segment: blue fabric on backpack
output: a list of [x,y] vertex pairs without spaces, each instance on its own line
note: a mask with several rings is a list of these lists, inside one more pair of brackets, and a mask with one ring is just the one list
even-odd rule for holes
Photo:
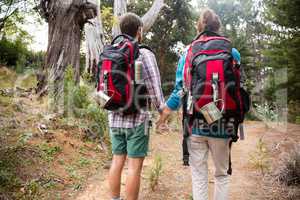
[[232,54],[233,58],[237,63],[238,64],[240,65],[241,63],[241,56],[239,52],[236,48],[232,48]]

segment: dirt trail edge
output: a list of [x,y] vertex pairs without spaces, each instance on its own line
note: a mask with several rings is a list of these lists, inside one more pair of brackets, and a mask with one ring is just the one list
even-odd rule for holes
[[[140,192],[140,200],[191,200],[191,180],[189,167],[182,166],[181,155],[181,136],[177,130],[166,135],[163,135],[152,133],[151,137],[151,151],[145,162],[143,173],[142,184]],[[233,170],[233,174],[231,178],[230,191],[230,200],[244,200],[263,199],[262,195],[262,178],[257,169],[255,169],[251,166],[249,153],[255,151],[257,142],[263,135],[267,135],[272,130],[267,130],[264,124],[259,122],[247,122],[245,125],[246,139],[235,144],[234,145],[232,150]],[[107,176],[108,170],[104,170],[102,174],[98,174],[91,178],[83,191],[79,192],[75,200],[109,200],[108,189],[108,184],[106,180]],[[156,155],[160,155],[163,163],[163,171],[157,188],[155,192],[152,192],[149,186],[149,171]],[[213,175],[214,169],[210,159],[209,170],[210,199],[212,199],[213,187]],[[124,186],[126,175],[126,168],[125,170],[124,177],[122,177],[122,195],[124,198]],[[275,134],[281,134],[275,131]]]

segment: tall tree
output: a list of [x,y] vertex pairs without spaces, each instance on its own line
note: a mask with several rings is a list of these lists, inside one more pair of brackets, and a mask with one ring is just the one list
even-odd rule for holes
[[[267,44],[269,48],[264,51],[264,55],[268,58],[267,61],[268,66],[273,69],[274,85],[268,89],[268,95],[274,99],[279,100],[288,105],[288,120],[292,122],[296,121],[299,115],[300,95],[299,91],[300,89],[300,67],[299,69],[300,61],[299,57],[300,47],[300,0],[265,0],[265,16],[268,21],[269,19],[269,34],[270,38]],[[286,91],[287,90],[287,98],[283,98],[286,94],[282,94],[282,91]],[[287,108],[285,104],[283,108]]]
[[54,1],[48,0],[41,0],[38,8],[42,16],[48,23],[48,45],[46,58],[44,68],[43,67],[44,72],[39,81],[38,90],[41,92],[45,91],[49,89],[50,94],[53,98],[54,102],[53,106],[56,106],[54,110],[60,113],[62,112],[63,96],[63,82],[65,69],[68,65],[72,65],[75,70],[75,77],[77,77],[77,83],[80,71],[80,52],[79,52],[81,40],[81,34],[85,23],[90,19],[97,17],[97,4],[86,0],[58,0]]
[[288,81],[278,87],[289,89],[288,90],[288,94],[289,100],[300,100],[300,95],[298,91],[300,90],[300,75],[299,77],[300,69],[299,67],[300,63],[299,55],[300,49],[300,0],[267,0],[264,2],[266,6],[266,18],[273,23],[270,26],[271,41],[268,44],[270,48],[264,52],[269,57],[268,61],[268,65],[276,69],[287,69]]

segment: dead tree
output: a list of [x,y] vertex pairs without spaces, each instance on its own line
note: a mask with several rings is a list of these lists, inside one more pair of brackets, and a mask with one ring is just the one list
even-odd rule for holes
[[[99,60],[99,55],[103,48],[103,34],[102,23],[100,13],[98,10],[98,16],[94,19],[89,21],[86,25],[85,33],[87,49],[86,50],[86,70],[88,73],[92,73],[96,66]],[[160,11],[165,5],[163,0],[155,0],[151,8],[142,18],[144,25],[144,32],[149,31],[151,27],[155,22],[155,21],[159,15]],[[119,19],[123,14],[127,12],[127,0],[114,0],[114,15],[116,19]],[[120,30],[118,20],[113,26],[112,33],[113,37],[120,34]]]
[[[159,15],[161,9],[165,6],[164,1],[165,0],[155,0],[152,6],[149,10],[142,18],[144,24],[144,28],[143,31],[145,32],[149,31],[152,26],[155,22],[157,18]],[[114,15],[116,19],[119,19],[123,14],[127,12],[127,0],[115,0],[114,3]],[[112,32],[114,37],[119,34],[120,34],[120,30],[118,20],[117,23],[114,24]]]
[[85,71],[90,74],[94,74],[96,68],[99,61],[99,56],[103,49],[104,44],[103,43],[104,37],[100,8],[100,4],[99,0],[94,0],[94,3],[97,4],[97,15],[95,18],[91,19],[85,24],[85,29],[84,27],[85,32],[86,50],[86,67]]
[[[62,107],[64,86],[63,82],[65,69],[69,64],[73,67],[75,72],[76,82],[79,82],[80,74],[80,45],[82,37],[82,31],[85,26],[85,34],[87,51],[86,54],[86,70],[91,73],[93,68],[94,69],[98,62],[99,56],[103,48],[103,32],[100,13],[100,4],[99,0],[40,0],[37,9],[41,15],[48,23],[49,30],[48,31],[48,44],[46,57],[42,72],[38,76],[39,81],[37,91],[41,95],[47,91],[53,98],[54,104],[59,110],[54,109],[56,112],[60,112]],[[150,29],[158,15],[164,4],[164,0],[155,0],[152,7],[143,18],[146,31]],[[119,17],[126,12],[126,0],[115,0],[114,8],[114,12],[117,17]],[[120,33],[119,25],[115,23],[113,36]]]
[[48,23],[48,44],[46,57],[42,75],[40,77],[38,88],[40,94],[47,90],[52,94],[55,105],[59,108],[62,101],[64,85],[63,86],[64,73],[67,66],[70,65],[74,68],[77,83],[79,81],[80,65],[80,52],[81,34],[85,23],[90,19],[94,18],[97,14],[97,5],[87,0],[58,0],[54,1],[50,0],[41,0],[38,9],[41,15]]

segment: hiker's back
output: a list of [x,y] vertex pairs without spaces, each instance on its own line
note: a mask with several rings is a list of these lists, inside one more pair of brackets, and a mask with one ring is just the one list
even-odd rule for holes
[[[121,112],[115,111],[109,111],[108,120],[109,118],[109,123],[111,127],[117,127],[130,128],[135,127],[143,122],[149,117],[147,112],[145,111],[149,108],[146,107],[151,103],[151,99],[149,97],[148,91],[146,86],[144,87],[139,87],[139,92],[145,94],[139,96],[139,99],[143,101],[139,103],[143,105],[143,106],[136,108],[138,109],[135,113],[129,114],[125,114]],[[139,55],[135,62],[141,62],[141,78],[144,85],[147,78],[148,77],[146,77],[149,72],[147,74],[147,71],[152,70],[147,67],[149,66],[145,64],[145,60],[147,63],[147,60],[151,59],[155,59],[155,55],[154,54],[150,49],[145,47],[146,46],[141,46],[139,50]]]
[[[184,86],[187,93],[186,97],[183,102],[185,114],[189,120],[188,126],[193,126],[194,134],[211,136],[223,138],[236,137],[237,125],[242,122],[244,117],[244,109],[240,91],[240,68],[233,66],[232,47],[229,39],[212,32],[204,32],[196,38],[189,48],[184,69]],[[204,123],[206,124],[206,128],[202,128]]]

